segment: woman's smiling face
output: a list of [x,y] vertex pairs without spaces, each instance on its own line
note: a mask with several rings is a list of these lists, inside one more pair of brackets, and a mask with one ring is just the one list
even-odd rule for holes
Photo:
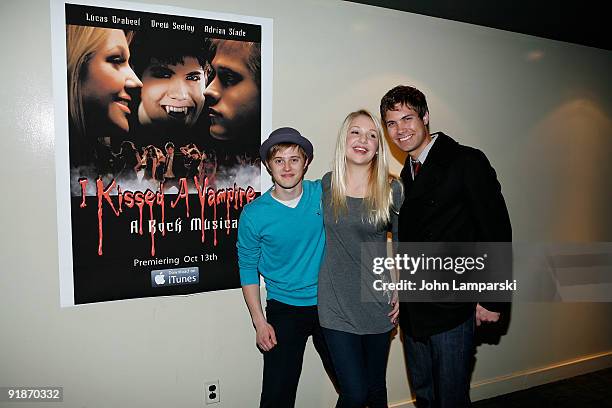
[[109,33],[104,43],[90,58],[82,85],[82,95],[86,111],[100,118],[104,122],[114,125],[124,131],[129,131],[128,116],[131,112],[128,106],[131,98],[125,89],[141,87],[142,84],[130,66],[129,61],[130,54],[128,44],[123,30],[109,29]]
[[379,148],[379,136],[374,122],[368,117],[364,115],[360,115],[351,120],[349,125],[346,137],[346,161],[359,165],[366,164],[370,164],[377,153]]

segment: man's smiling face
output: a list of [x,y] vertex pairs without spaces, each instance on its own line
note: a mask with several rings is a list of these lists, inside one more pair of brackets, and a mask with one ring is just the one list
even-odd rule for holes
[[427,128],[429,121],[429,114],[427,111],[421,119],[415,110],[409,106],[402,104],[396,104],[393,110],[388,110],[385,114],[384,122],[389,136],[394,143],[402,150],[409,153],[412,158],[416,159],[431,140],[431,137]]

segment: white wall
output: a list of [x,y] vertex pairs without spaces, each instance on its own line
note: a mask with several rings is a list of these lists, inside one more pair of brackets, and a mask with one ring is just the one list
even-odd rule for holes
[[[161,0],[150,3],[274,18],[274,87],[273,126],[292,125],[311,138],[318,150],[308,176],[319,177],[328,169],[337,129],[347,112],[363,106],[377,112],[379,100],[386,90],[400,83],[416,85],[428,95],[433,130],[443,130],[462,142],[484,149],[497,170],[510,211],[516,241],[612,241],[612,191],[610,187],[612,140],[611,52],[394,11],[336,1]],[[0,386],[33,385],[62,385],[65,390],[65,407],[193,407],[202,405],[204,381],[220,378],[222,407],[256,407],[261,379],[261,358],[254,346],[254,334],[239,290],[180,297],[134,300],[59,309],[54,163],[54,142],[51,73],[49,1],[1,2],[2,85],[0,89],[0,116],[2,156],[0,168],[5,188],[0,203],[3,234],[0,243]],[[473,396],[480,398],[612,364],[612,306],[608,304],[519,304],[514,305],[511,329],[498,345],[478,348]],[[336,398],[314,352],[309,345],[298,395],[298,407],[330,407]],[[399,338],[392,343],[388,376],[390,402],[405,407],[410,398]],[[401,165],[396,160],[392,168],[398,173]]]

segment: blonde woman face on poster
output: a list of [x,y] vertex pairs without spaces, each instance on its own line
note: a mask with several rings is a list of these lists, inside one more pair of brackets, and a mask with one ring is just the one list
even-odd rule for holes
[[175,64],[170,64],[158,62],[154,59],[143,72],[143,88],[141,92],[141,103],[138,114],[140,123],[145,124],[165,122],[183,123],[187,127],[194,126],[204,106],[204,91],[206,83],[205,71],[196,57],[185,56],[182,61]]
[[379,146],[379,142],[377,129],[371,118],[363,115],[359,115],[352,119],[348,127],[346,138],[346,161],[351,164],[358,165],[370,164],[377,153]]
[[128,116],[131,112],[128,106],[131,98],[126,89],[142,87],[142,83],[129,65],[130,54],[127,40],[123,31],[116,29],[108,29],[108,34],[101,47],[92,54],[87,65],[87,71],[82,83],[82,95],[85,111],[95,117],[99,122],[93,123],[92,126],[103,125],[108,122],[124,131],[129,131]]

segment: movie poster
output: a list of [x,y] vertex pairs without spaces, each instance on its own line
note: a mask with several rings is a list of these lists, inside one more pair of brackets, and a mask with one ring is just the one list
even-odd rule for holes
[[60,282],[61,306],[135,298],[187,294],[240,287],[235,243],[241,209],[260,195],[262,174],[258,146],[271,130],[271,20],[157,6],[111,2],[89,5],[57,0],[52,3],[52,43],[53,47]]

